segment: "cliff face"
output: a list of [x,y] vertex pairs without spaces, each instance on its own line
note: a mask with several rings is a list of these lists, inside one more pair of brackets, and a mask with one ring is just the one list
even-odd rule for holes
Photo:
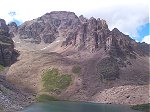
[[16,62],[17,53],[14,49],[14,44],[12,39],[10,38],[9,29],[5,22],[5,20],[1,19],[0,20],[0,64],[4,66],[10,66],[15,60]]

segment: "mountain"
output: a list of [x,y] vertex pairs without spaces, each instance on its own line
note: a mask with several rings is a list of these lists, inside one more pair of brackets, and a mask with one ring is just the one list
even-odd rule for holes
[[[116,28],[114,28],[111,32],[108,28],[108,26],[105,20],[101,20],[99,17],[96,21],[96,19],[92,17],[89,19],[84,18],[83,16],[77,17],[74,12],[59,11],[55,11],[53,12],[47,13],[41,17],[38,18],[31,21],[28,21],[21,25],[18,29],[18,36],[22,39],[28,39],[28,41],[39,44],[43,42],[44,43],[49,44],[55,42],[57,39],[57,42],[61,41],[59,46],[64,47],[62,48],[74,47],[76,51],[85,50],[90,52],[94,52],[102,48],[105,48],[105,51],[110,53],[110,52],[117,56],[118,55],[128,55],[133,52],[131,51],[137,51],[137,49],[141,51],[143,55],[148,54],[149,52],[149,45],[145,44],[143,48],[147,49],[142,51],[140,48],[141,44],[140,45],[133,40],[129,36],[122,33]],[[119,50],[117,51],[112,51],[114,50]]]
[[20,51],[20,55],[17,62],[12,65],[9,69],[6,75],[7,80],[14,84],[23,91],[35,94],[38,96],[45,93],[57,98],[65,100],[89,101],[93,102],[108,103],[131,104],[137,104],[148,103],[149,95],[148,96],[149,74],[149,44],[143,43],[138,43],[127,35],[126,35],[121,32],[116,28],[110,31],[107,24],[105,20],[101,19],[96,19],[92,16],[89,20],[82,15],[78,17],[73,12],[61,11],[52,11],[54,12],[47,13],[39,18],[24,22],[24,23],[17,27],[15,24],[8,25],[11,30],[10,31],[14,35],[13,39],[15,44],[15,48]]

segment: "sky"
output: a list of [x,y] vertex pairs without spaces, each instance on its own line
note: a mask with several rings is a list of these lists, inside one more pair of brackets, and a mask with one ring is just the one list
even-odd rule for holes
[[107,21],[110,31],[111,30],[116,27],[122,32],[129,35],[132,38],[139,42],[145,42],[150,44],[150,36],[149,31],[150,33],[149,26],[149,1],[147,0],[0,0],[0,18],[5,19],[7,23],[7,24],[12,21],[15,21],[18,25],[28,20],[31,20],[41,16],[48,12],[55,11],[68,11],[75,12],[77,16],[83,15],[87,18],[93,17],[97,18],[104,19]]

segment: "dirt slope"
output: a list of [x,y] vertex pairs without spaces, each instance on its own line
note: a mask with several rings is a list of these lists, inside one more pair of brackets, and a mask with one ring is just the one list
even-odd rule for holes
[[[31,51],[27,50],[29,51],[24,50],[20,51],[20,55],[17,62],[10,67],[8,72],[7,75],[7,79],[18,87],[25,91],[31,92],[36,94],[41,92],[42,85],[41,82],[41,75],[42,77],[44,71],[48,69],[54,68],[58,68],[62,73],[67,73],[72,75],[73,83],[64,91],[60,94],[58,95],[60,98],[72,100],[87,101],[106,103],[132,104],[138,104],[145,103],[149,102],[148,97],[149,99],[148,90],[149,90],[148,85],[147,87],[149,81],[148,76],[149,70],[148,65],[149,65],[148,61],[148,57],[142,57],[138,56],[138,58],[130,60],[131,64],[121,68],[120,74],[120,78],[116,80],[112,81],[106,81],[102,82],[99,78],[96,69],[97,63],[107,55],[101,51],[97,54],[101,54],[99,55],[95,54],[87,56],[87,57],[89,57],[84,60],[81,58],[72,58],[77,56],[75,55],[69,55],[67,56],[62,54],[46,51],[41,50],[40,52],[31,49]],[[72,67],[76,65],[80,65],[82,69],[81,73],[78,75],[72,73]]]

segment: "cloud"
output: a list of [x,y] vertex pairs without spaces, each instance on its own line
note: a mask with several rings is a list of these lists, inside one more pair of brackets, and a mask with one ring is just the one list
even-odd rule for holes
[[12,17],[16,15],[16,12],[12,11],[7,14],[10,15]]
[[148,4],[149,4],[148,0],[137,0],[85,0],[57,0],[0,0],[0,18],[4,18],[5,19],[7,23],[13,19],[7,14],[12,11],[16,12],[15,19],[23,22],[29,20],[39,17],[48,12],[54,11],[58,11],[62,10],[75,12],[78,16],[82,14],[88,18],[92,16],[106,20],[108,24],[110,29],[112,29],[116,27],[121,31],[124,33],[128,34],[132,37],[136,37],[138,38],[139,36],[137,32],[137,28],[148,21],[149,13],[148,15],[149,8]]
[[111,29],[114,29],[112,28],[117,27],[120,31],[129,35],[134,38],[139,39],[140,37],[140,36],[137,31],[138,28],[142,25],[149,22],[149,17],[148,10],[149,12],[148,5],[148,4],[138,2],[133,3],[133,4],[129,2],[129,4],[119,3],[121,4],[115,4],[112,6],[103,8],[102,10],[96,10],[88,14],[88,16],[92,14],[94,12],[94,15],[96,15],[96,17],[104,18],[108,22],[110,30]]
[[15,22],[18,26],[22,24],[23,23],[20,19],[20,21],[14,18],[13,17],[12,21],[8,22],[8,24],[12,22]]
[[143,42],[150,44],[150,35],[148,35],[144,37],[142,41]]

